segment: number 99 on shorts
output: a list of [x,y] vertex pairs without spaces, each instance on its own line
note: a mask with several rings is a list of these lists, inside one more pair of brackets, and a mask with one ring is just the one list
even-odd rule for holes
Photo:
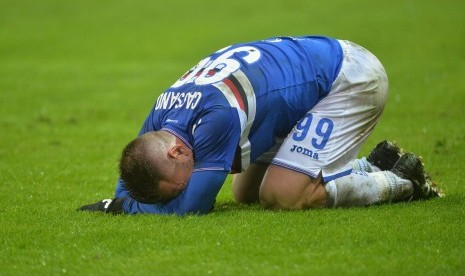
[[296,125],[293,130],[291,137],[294,142],[290,149],[290,153],[291,152],[299,153],[310,157],[314,159],[318,160],[318,150],[323,150],[328,142],[331,136],[333,129],[334,125],[333,121],[327,118],[320,118],[315,116],[311,113],[307,113]]

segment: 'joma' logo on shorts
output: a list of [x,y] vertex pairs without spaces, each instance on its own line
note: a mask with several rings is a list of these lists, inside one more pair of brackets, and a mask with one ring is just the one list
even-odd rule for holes
[[292,152],[296,152],[307,156],[312,158],[316,160],[318,160],[318,153],[314,152],[311,150],[300,146],[294,145],[293,146],[290,150]]

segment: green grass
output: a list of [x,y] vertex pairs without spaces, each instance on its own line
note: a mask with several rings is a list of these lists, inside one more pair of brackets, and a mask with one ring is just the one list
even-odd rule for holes
[[[60,274],[83,275],[211,274],[292,275],[376,274],[387,275],[463,275],[465,271],[465,190],[464,186],[465,134],[465,1],[350,1],[211,1],[63,1],[53,0],[31,1],[0,1],[0,275],[53,275]],[[374,144],[385,138],[397,140],[404,148],[423,154],[427,168],[448,194],[444,199],[360,208],[281,212],[264,211],[258,206],[238,205],[232,201],[230,181],[225,184],[218,197],[216,211],[206,216],[115,216],[74,212],[78,206],[112,196],[117,174],[117,160],[121,149],[135,135],[157,95],[202,57],[231,43],[259,39],[277,35],[296,35],[323,34],[354,41],[368,48],[382,60],[390,79],[390,96],[384,115],[361,153],[366,154]]]

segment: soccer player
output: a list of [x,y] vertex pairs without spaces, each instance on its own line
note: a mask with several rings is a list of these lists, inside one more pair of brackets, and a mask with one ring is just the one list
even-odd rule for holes
[[328,207],[368,205],[378,203],[427,198],[440,195],[425,174],[420,159],[412,153],[402,153],[398,147],[388,142],[380,143],[367,158],[354,160],[361,147],[376,125],[387,100],[388,82],[384,68],[375,56],[365,49],[351,42],[318,36],[278,37],[265,40],[228,46],[203,59],[160,95],[145,121],[138,136],[124,148],[120,162],[120,177],[113,200],[105,200],[79,208],[84,210],[134,214],[139,213],[166,214],[204,214],[212,210],[216,196],[229,173],[239,173],[233,179],[233,192],[236,200],[243,203],[260,202],[265,208],[284,209],[302,209]]

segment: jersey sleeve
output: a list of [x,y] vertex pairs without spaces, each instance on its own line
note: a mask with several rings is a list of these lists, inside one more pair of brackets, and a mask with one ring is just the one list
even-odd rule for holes
[[234,109],[222,107],[221,109],[214,110],[206,114],[199,119],[194,126],[193,130],[193,134],[195,162],[195,170],[220,170],[230,172],[236,150],[239,144],[241,132],[240,122],[237,113]]
[[123,204],[123,211],[127,214],[139,214],[143,213],[150,214],[175,214],[179,215],[192,214],[197,214],[199,215],[206,214],[212,210],[215,202],[216,197],[226,178],[228,172],[220,171],[204,171],[193,173],[186,188],[176,198],[165,204],[146,204],[140,203],[131,198],[126,199]]
[[155,123],[156,122],[155,117],[155,110],[156,109],[152,108],[150,113],[149,114],[146,118],[139,132],[139,136],[148,132],[155,131],[159,130],[160,128],[161,127],[157,127]]

